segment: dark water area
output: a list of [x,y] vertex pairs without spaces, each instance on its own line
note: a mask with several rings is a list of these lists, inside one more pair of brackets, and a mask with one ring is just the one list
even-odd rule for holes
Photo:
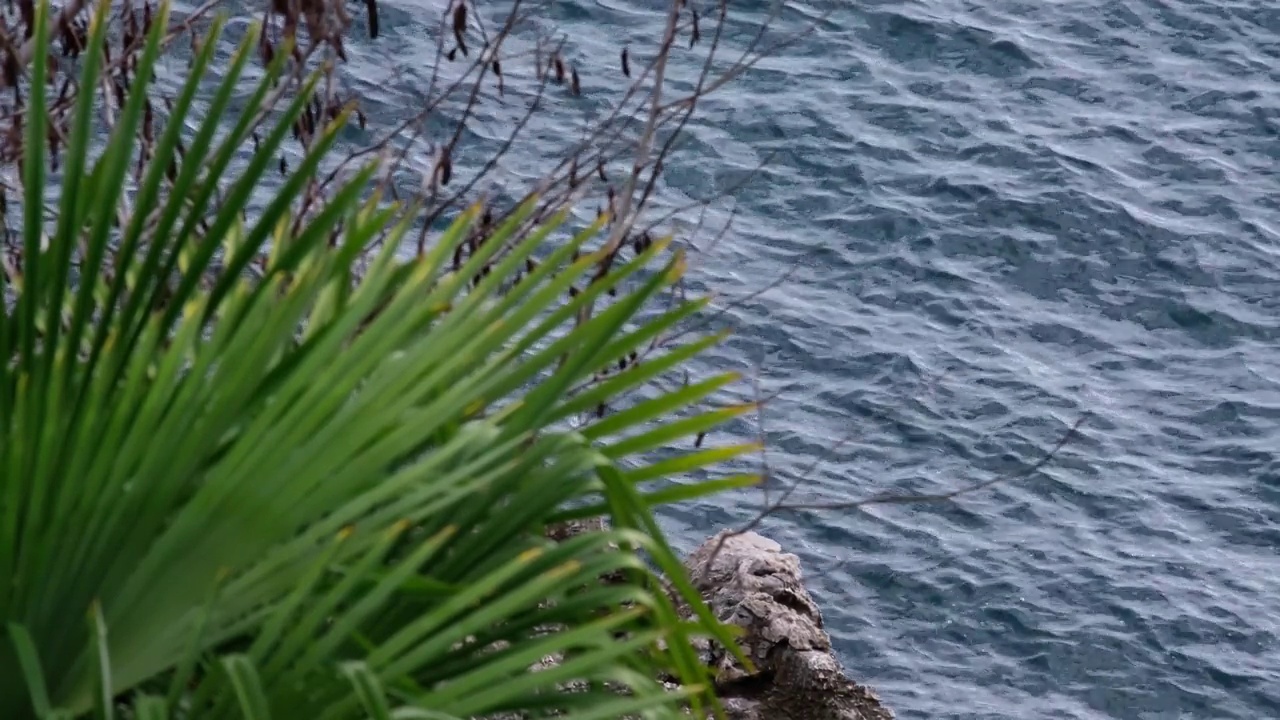
[[[1035,462],[1085,410],[1093,418],[1052,463],[1032,476],[941,504],[789,513],[766,521],[761,529],[802,558],[844,664],[905,719],[1280,719],[1280,5],[1265,1],[1123,0],[792,2],[776,23],[782,35],[831,12],[811,36],[760,65],[706,104],[659,187],[659,205],[670,206],[741,180],[770,151],[774,161],[738,195],[735,224],[720,245],[695,257],[694,281],[729,298],[759,290],[794,266],[786,282],[728,311],[735,335],[699,368],[760,369],[762,388],[783,393],[765,415],[775,486],[804,479],[796,500],[836,503],[884,491],[938,492],[986,480]],[[421,97],[430,73],[442,0],[382,0],[384,38],[352,44],[350,72],[379,121],[400,117]],[[654,37],[663,3],[571,0],[552,13],[573,61],[612,63],[622,42]],[[761,498],[753,491],[668,511],[663,522],[687,551],[711,532],[751,519]],[[562,138],[618,79],[588,68],[580,107],[550,110],[529,131]],[[467,137],[477,157],[496,146],[516,115],[489,102]],[[512,181],[535,177],[544,159],[522,144],[499,173]],[[767,3],[735,0],[732,11],[743,26],[765,18]],[[752,438],[754,421],[732,426],[719,440]],[[674,82],[688,84],[695,69],[676,64]]]

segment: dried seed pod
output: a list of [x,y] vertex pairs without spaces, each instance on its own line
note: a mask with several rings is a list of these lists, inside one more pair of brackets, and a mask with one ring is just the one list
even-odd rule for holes
[[118,79],[112,83],[112,89],[115,95],[116,100],[119,106],[123,107],[125,104],[126,94],[126,90],[124,81]]
[[699,433],[695,441],[694,448],[700,448],[706,435],[705,431]]
[[579,75],[575,67],[570,67],[571,75],[571,93],[576,96],[581,96],[581,89]]
[[3,65],[3,74],[5,86],[17,88],[18,83],[18,79],[21,73],[21,69],[13,53],[6,53]]
[[310,140],[311,136],[315,135],[316,127],[316,120],[315,115],[312,115],[310,105],[302,114],[302,141]]
[[467,24],[467,12],[465,2],[459,1],[455,8],[453,15],[453,31],[455,40],[457,47],[465,57],[469,54],[465,41],[465,35]]
[[379,16],[377,4],[377,0],[365,0],[367,11],[367,15],[369,26],[369,35],[371,39],[377,39],[379,32]]
[[51,125],[47,134],[47,139],[49,147],[51,168],[55,172],[59,169],[58,138],[57,134]]
[[446,146],[442,148],[441,157],[438,166],[440,175],[439,176],[441,186],[447,186],[452,176],[452,166],[449,147]]
[[625,77],[629,78],[631,77],[631,73],[628,48],[624,46],[621,51],[621,65],[622,71]]
[[[171,181],[176,181],[178,174],[178,167],[177,156],[171,159],[166,170],[166,177]],[[180,143],[178,146],[179,151],[178,156],[182,156],[185,152]]]
[[605,172],[604,163],[603,159],[600,159],[597,165],[597,172],[600,179],[604,182],[608,182],[608,178]]
[[552,57],[552,62],[555,73],[555,80],[557,84],[563,84],[565,81],[565,65],[558,53]]
[[64,26],[59,37],[62,47],[62,53],[63,57],[78,57],[84,46],[82,25],[78,22],[68,24]]
[[458,2],[454,9],[452,21],[453,23],[452,27],[455,37],[465,33],[467,25],[467,10],[465,2]]
[[127,14],[127,21],[121,35],[121,50],[126,53],[133,44],[137,36],[137,24],[136,15],[131,4]]
[[692,20],[692,31],[689,48],[691,48],[701,39],[699,24],[699,16],[696,8],[691,8]]
[[148,99],[144,105],[143,132],[144,140],[149,143],[154,142],[154,113],[152,103]]

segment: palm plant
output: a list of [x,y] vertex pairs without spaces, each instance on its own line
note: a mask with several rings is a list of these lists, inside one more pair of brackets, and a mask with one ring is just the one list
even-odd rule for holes
[[[21,258],[0,286],[0,706],[10,718],[463,718],[513,712],[574,718],[671,717],[713,701],[689,639],[704,633],[732,646],[732,638],[699,601],[652,516],[652,506],[743,484],[743,476],[649,490],[652,481],[729,458],[747,447],[706,449],[648,464],[646,454],[745,410],[738,407],[672,418],[733,378],[727,375],[659,394],[576,430],[564,421],[624,395],[711,345],[716,336],[673,345],[664,355],[592,385],[583,382],[704,306],[696,300],[639,315],[684,267],[660,242],[604,275],[591,276],[603,250],[583,251],[603,221],[553,245],[566,214],[531,225],[532,200],[493,230],[456,271],[448,263],[476,225],[478,207],[461,214],[425,255],[404,260],[395,253],[415,209],[382,202],[369,183],[378,167],[366,165],[304,218],[299,200],[346,118],[318,130],[306,154],[251,222],[242,210],[308,103],[318,76],[271,114],[226,114],[256,43],[256,28],[242,41],[199,119],[191,111],[224,25],[215,21],[160,132],[140,150],[146,93],[160,54],[170,6],[162,2],[103,150],[91,158],[108,4],[100,2],[91,19],[60,188],[52,187],[45,147],[50,8],[37,3],[23,132]],[[545,539],[548,525],[604,513],[612,525],[557,543]],[[252,88],[250,108],[268,107],[289,59],[280,52]],[[227,167],[261,123],[261,148],[236,176]],[[678,616],[653,567],[664,573],[693,617]],[[588,316],[580,310],[613,289],[619,298]],[[527,669],[548,655],[560,662],[535,673]],[[663,689],[662,675],[680,679],[677,690]]]

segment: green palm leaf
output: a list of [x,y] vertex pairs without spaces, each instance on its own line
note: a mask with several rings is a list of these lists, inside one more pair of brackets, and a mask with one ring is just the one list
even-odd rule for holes
[[[567,211],[531,227],[532,198],[451,273],[447,262],[466,241],[481,209],[465,211],[425,255],[404,261],[394,251],[416,218],[414,209],[382,203],[369,185],[377,167],[361,167],[302,218],[300,198],[335,142],[345,114],[318,130],[302,159],[251,220],[242,213],[311,97],[319,75],[308,77],[291,97],[276,91],[288,53],[279,53],[250,93],[252,109],[233,123],[227,113],[258,37],[256,25],[240,43],[203,117],[191,115],[223,25],[216,21],[131,186],[142,118],[170,7],[161,3],[102,153],[90,154],[108,21],[106,2],[94,9],[56,211],[46,217],[45,98],[49,7],[37,5],[23,164],[24,253],[19,283],[0,287],[16,303],[0,305],[0,550],[0,704],[19,717],[245,718],[466,718],[504,712],[558,711],[571,718],[674,717],[709,700],[705,672],[688,646],[692,633],[733,640],[698,599],[652,516],[653,505],[745,485],[741,476],[643,491],[637,486],[732,459],[753,446],[716,448],[651,462],[647,453],[741,413],[745,407],[688,413],[735,376],[718,376],[649,398],[575,431],[565,422],[600,403],[614,403],[709,346],[717,337],[670,346],[666,355],[593,384],[595,376],[703,307],[699,300],[656,313],[647,310],[683,273],[683,258],[661,241],[597,279],[600,250],[583,253],[608,219],[562,238]],[[614,528],[551,543],[545,528],[584,509],[610,515]],[[245,140],[260,130],[260,150],[234,178],[226,170]],[[697,617],[683,621],[655,573],[667,573]],[[582,323],[580,310],[606,293],[618,296]],[[355,261],[375,251],[379,255],[362,277]],[[683,679],[677,692],[657,682],[662,673]],[[535,252],[543,258],[536,272],[521,272]],[[528,669],[550,655],[559,661],[535,673]],[[261,278],[244,271],[269,256]]]

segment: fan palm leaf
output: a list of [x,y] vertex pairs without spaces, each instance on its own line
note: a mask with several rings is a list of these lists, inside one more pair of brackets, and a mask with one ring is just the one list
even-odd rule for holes
[[[0,282],[0,583],[0,705],[22,717],[246,718],[457,718],[554,710],[566,718],[671,717],[710,698],[689,638],[704,633],[733,644],[688,583],[652,516],[653,505],[745,484],[739,477],[651,490],[646,483],[729,459],[748,447],[705,450],[650,463],[647,453],[744,411],[740,406],[673,419],[733,378],[730,374],[661,394],[580,429],[564,422],[590,407],[622,397],[716,341],[697,339],[592,386],[590,379],[704,306],[700,300],[642,313],[683,271],[683,260],[661,241],[572,296],[566,291],[591,279],[601,251],[583,251],[606,220],[563,238],[567,212],[531,225],[536,200],[529,200],[456,270],[447,262],[477,224],[478,206],[463,212],[425,255],[406,260],[395,254],[415,209],[382,202],[370,184],[376,165],[360,168],[315,211],[300,218],[301,195],[337,139],[345,114],[324,126],[251,223],[242,213],[314,92],[317,74],[291,99],[278,93],[288,53],[279,53],[252,90],[250,106],[271,112],[227,114],[257,40],[256,25],[239,45],[200,118],[192,112],[224,23],[215,21],[133,185],[129,173],[170,7],[161,3],[102,153],[90,154],[109,3],[94,8],[56,211],[49,218],[45,104],[50,9],[39,2],[25,122],[22,271]],[[607,513],[613,528],[551,543],[544,534],[550,523]],[[652,567],[667,573],[696,617],[681,619]],[[262,142],[247,167],[230,177],[231,160],[258,129]],[[613,289],[619,298],[580,323],[581,309]],[[536,251],[543,254],[537,271],[521,271]],[[683,681],[673,692],[658,681],[663,674]],[[559,661],[535,673],[528,669],[549,656]],[[260,275],[246,270],[269,254]]]

